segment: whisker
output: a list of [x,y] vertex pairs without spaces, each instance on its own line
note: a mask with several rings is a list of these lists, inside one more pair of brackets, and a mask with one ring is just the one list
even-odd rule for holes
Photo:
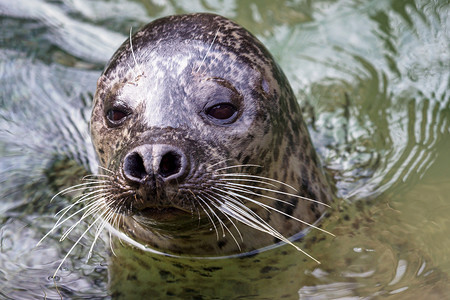
[[[279,184],[283,185],[292,189],[296,192],[298,192],[298,190],[292,186],[288,184],[278,180],[271,178],[260,176],[243,173],[227,173],[223,174],[219,174],[223,177],[244,177],[260,179],[278,183]],[[220,176],[218,175],[216,175],[216,176]]]
[[230,186],[235,186],[249,188],[266,191],[291,197],[293,197],[305,200],[319,204],[323,205],[327,207],[329,207],[331,206],[325,203],[302,196],[297,195],[290,193],[285,192],[261,187],[247,185],[229,182],[227,184],[232,185]]
[[277,186],[271,183],[266,182],[259,180],[250,179],[234,178],[219,178],[218,180],[227,182],[231,181],[246,182],[250,182],[259,183],[271,186],[277,188]]
[[103,177],[109,179],[113,178],[109,175],[101,174],[89,174],[84,176],[83,175],[82,180],[84,180],[90,178],[96,178]]
[[103,201],[99,200],[98,200],[90,204],[89,205],[89,209],[86,210],[78,221],[69,227],[61,237],[59,241],[63,241],[73,230],[75,228],[85,219],[90,216],[92,216],[102,209]]
[[115,254],[114,248],[112,244],[112,233],[113,232],[109,231],[109,243],[112,254],[117,257],[116,252]]
[[72,207],[73,209],[74,204],[70,205],[70,206],[65,208],[66,211],[59,217],[54,226],[56,228],[58,227],[66,221],[74,216],[80,212],[81,212],[87,209],[96,203],[97,203],[97,201],[105,196],[106,195],[102,193],[102,194],[94,196],[88,199],[86,199],[83,201],[82,202],[86,201],[90,201],[91,203],[79,209],[71,215],[70,216],[65,218],[64,221],[61,221],[61,220]]
[[213,172],[217,173],[216,172],[220,171],[234,168],[249,167],[255,167],[262,168],[262,166],[253,164],[240,164],[242,165],[237,165],[229,166],[217,169],[213,171]]
[[81,240],[86,234],[96,223],[102,216],[105,212],[104,212],[93,221],[93,223],[88,226],[88,227],[81,235],[70,249],[66,254],[59,265],[58,266],[54,274],[53,273],[53,278],[55,278],[57,273],[67,258],[73,250],[78,244]]
[[[258,218],[263,222],[268,225],[261,217],[249,208],[243,203],[241,199],[237,199],[232,197],[232,196],[227,194],[225,195],[219,194],[215,192],[213,193],[216,194],[231,202],[231,203],[235,203],[236,205],[240,207],[247,213]],[[266,209],[267,211],[271,211],[266,208],[263,209]]]
[[115,173],[112,171],[102,166],[98,166],[99,168],[105,171],[109,172],[114,175]]
[[51,202],[58,196],[82,190],[84,190],[87,188],[91,187],[95,187],[94,183],[88,182],[87,183],[83,183],[72,186],[65,189],[64,189],[53,196],[50,201]]
[[[210,211],[211,213],[218,221],[222,231],[222,237],[225,237],[224,225],[222,221],[214,211],[203,198],[198,195],[198,199],[200,199],[206,206]],[[217,236],[217,240],[219,240],[218,231],[216,225],[215,226],[213,221],[213,225],[216,230]]]
[[[233,217],[242,222],[256,229],[263,231],[267,233],[271,233],[273,232],[279,235],[281,235],[260,216],[247,207],[242,203],[235,199],[229,196],[221,195],[221,196],[226,198],[229,202],[223,204],[234,209],[237,214],[233,214]],[[249,221],[252,222],[254,223],[249,223]],[[261,225],[263,226],[261,229]]]
[[68,211],[76,205],[86,201],[88,201],[92,198],[89,197],[96,197],[95,194],[104,193],[107,191],[103,189],[99,189],[101,190],[96,190],[80,196],[80,198],[70,205],[62,209],[55,214],[55,218],[56,217],[62,213],[62,217]]
[[[261,223],[259,222],[254,218],[250,216],[250,220],[241,217],[243,216],[237,212],[237,216],[234,212],[233,209],[234,209],[233,205],[226,203],[230,208],[233,208],[228,212],[231,212],[232,217],[238,219],[236,220],[240,220],[245,224],[258,230],[269,234],[292,246],[297,250],[313,260],[320,265],[320,261],[319,261],[309,254],[294,244],[288,239],[279,233],[279,232],[269,225],[258,216],[259,219],[264,223],[262,227],[261,228]],[[256,225],[252,223],[248,223],[251,219]]]
[[[119,223],[120,223],[119,219],[123,219],[123,215],[118,213],[118,209],[117,207],[114,211],[114,219],[112,223],[109,224],[111,224],[113,228],[119,228]],[[114,248],[112,242],[112,234],[110,230],[109,232],[109,242],[111,251],[113,254],[113,255],[117,257],[116,252],[115,254]],[[119,235],[119,240],[121,244],[122,242],[120,236]],[[122,221],[123,223],[123,220]]]
[[226,160],[220,161],[207,167],[206,170],[209,170],[217,165],[224,163],[227,163],[225,162],[229,161],[233,159],[224,159]]
[[245,206],[240,203],[235,201],[231,201],[228,198],[229,202],[224,203],[224,207],[231,209],[229,212],[232,212],[231,216],[237,220],[251,227],[256,229],[267,233],[276,232],[276,230],[272,228],[269,224],[258,215],[253,212]]
[[86,264],[91,257],[93,252],[93,249],[100,235],[104,228],[109,222],[113,216],[113,213],[114,212],[106,210],[108,211],[105,217],[101,219],[103,220],[102,221],[99,227],[98,227],[93,241],[87,256],[86,262]]
[[224,187],[228,190],[230,190],[238,192],[244,192],[244,193],[256,196],[261,197],[272,200],[282,203],[292,206],[294,206],[295,205],[291,203],[286,201],[287,200],[283,200],[273,197],[257,193],[244,188],[229,186],[225,184],[217,184]]
[[[66,222],[66,221],[74,216],[79,213],[87,209],[96,203],[106,195],[105,193],[102,193],[98,195],[92,195],[91,197],[87,198],[82,201],[79,200],[75,203],[61,210],[58,214],[63,211],[64,211],[58,219],[53,227],[52,231],[53,230],[57,228],[62,224]],[[77,204],[81,203],[83,202],[92,202],[87,205],[86,206],[79,209],[71,215],[67,217],[62,221],[61,221],[64,216]]]
[[[220,206],[224,204],[224,202],[218,199],[213,195],[208,195],[210,194],[206,195],[205,195],[206,197],[207,195],[210,200],[214,200],[216,201],[211,201],[211,204],[215,206],[218,210],[222,212],[224,215],[231,223],[234,227],[238,233],[241,239],[242,242],[243,240],[243,238],[241,233],[235,224],[228,216],[228,215],[223,213],[220,207]],[[228,228],[228,231],[232,236],[239,248],[240,251],[241,249],[239,244],[237,241],[234,236]],[[219,204],[221,205],[216,205],[216,203]],[[220,196],[219,194],[218,196]]]
[[201,63],[196,72],[198,73],[203,64],[211,49],[216,39],[220,29],[220,26],[217,30],[212,42],[209,47]]
[[[40,239],[36,245],[37,246],[39,246],[45,238],[46,238],[59,227],[74,216],[87,209],[90,209],[88,208],[94,206],[97,204],[94,200],[94,202],[80,209],[62,221],[61,220],[65,214],[65,213],[58,219],[50,230]],[[95,199],[103,197],[105,195],[100,195],[93,198]],[[70,207],[71,207],[74,205],[72,204]],[[79,224],[79,222],[75,223],[78,224]],[[94,199],[89,199],[92,200]]]
[[[202,202],[198,202],[198,203],[207,216],[214,228],[216,233],[217,240],[219,240],[219,237],[217,228],[213,220],[209,214],[205,209],[201,203]],[[196,199],[202,201],[203,203],[203,200],[201,200],[196,197]],[[199,218],[200,220],[200,216],[199,214]]]
[[137,74],[128,62],[126,62],[127,65],[129,70],[130,70],[133,72],[135,79],[138,75]]
[[95,184],[93,183],[101,184],[108,183],[111,181],[107,180],[101,180],[97,178],[83,178],[82,180],[86,183]]
[[[213,202],[210,203],[223,214],[232,224],[238,231],[238,232],[241,237],[240,231],[239,231],[234,223],[225,212],[223,212],[221,207],[215,203]],[[240,251],[241,251],[241,247],[239,244],[239,243],[234,235],[229,228],[225,225],[224,224],[225,228],[231,236],[232,238],[235,242],[239,250]],[[225,238],[225,235],[224,236]]]
[[133,48],[132,39],[132,27],[130,27],[129,39],[130,43],[130,47],[133,59],[135,63],[136,69],[137,67],[139,71],[142,75],[144,73],[141,68],[137,62]]
[[202,74],[203,75],[205,75],[207,71],[210,67],[216,60],[218,56],[215,56],[213,60],[209,63],[208,67],[205,68]]
[[241,195],[231,191],[226,191],[226,193],[230,193],[230,194],[235,196],[249,201],[262,207],[265,207],[271,210],[286,216],[301,223],[330,235],[334,237],[335,237],[335,235],[325,230],[307,222],[290,215],[282,211],[265,204],[257,201],[248,197]]
[[[215,230],[217,238],[218,241],[219,239],[218,232],[215,223],[212,218],[209,214],[205,209],[201,203],[201,202],[197,202],[201,207],[202,209],[206,214],[208,218],[212,224]],[[197,195],[196,195],[191,191],[193,190],[188,189],[189,192],[193,195],[195,199],[199,200],[201,199],[198,199]],[[199,214],[199,221],[200,219],[200,212]],[[203,203],[203,200],[201,200],[202,201]]]
[[[233,215],[233,217],[247,225],[259,230],[261,230],[261,223],[266,229],[261,231],[268,232],[275,232],[280,235],[276,230],[267,223],[264,219],[247,207],[239,200],[232,197],[228,195],[219,195],[230,201],[225,203],[226,205],[234,207],[238,215]],[[248,221],[254,222],[249,224]],[[244,216],[244,219],[239,218]]]

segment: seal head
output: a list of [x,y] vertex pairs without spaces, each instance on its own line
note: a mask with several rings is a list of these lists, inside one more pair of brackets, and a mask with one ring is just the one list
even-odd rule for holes
[[106,179],[102,189],[107,195],[103,197],[104,215],[110,224],[136,241],[163,252],[187,255],[227,255],[256,249],[290,237],[310,226],[324,213],[332,194],[322,172],[296,100],[285,76],[265,47],[249,32],[226,18],[211,14],[190,14],[162,18],[148,24],[122,45],[113,56],[98,81],[91,121],[91,135],[101,166],[100,171]]

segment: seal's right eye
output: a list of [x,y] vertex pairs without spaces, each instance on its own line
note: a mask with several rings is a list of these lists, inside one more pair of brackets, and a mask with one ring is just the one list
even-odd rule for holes
[[110,124],[108,125],[112,126],[116,126],[121,124],[126,118],[129,114],[126,110],[117,108],[110,108],[106,113],[106,117]]

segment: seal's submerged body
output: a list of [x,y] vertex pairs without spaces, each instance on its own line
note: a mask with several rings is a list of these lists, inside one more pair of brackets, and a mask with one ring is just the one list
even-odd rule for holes
[[223,17],[211,14],[191,14],[162,18],[148,24],[122,45],[110,61],[98,81],[91,121],[91,136],[101,165],[102,181],[100,191],[104,218],[115,228],[137,242],[164,253],[191,256],[216,256],[240,253],[260,248],[288,238],[311,226],[324,212],[332,194],[322,172],[301,115],[300,109],[286,78],[269,53],[259,41],[242,27]]

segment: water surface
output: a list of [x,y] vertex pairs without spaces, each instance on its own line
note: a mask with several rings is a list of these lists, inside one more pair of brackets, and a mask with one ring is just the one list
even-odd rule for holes
[[[288,247],[264,253],[263,260],[278,255],[276,251],[289,251],[289,262],[302,261],[286,273],[295,277],[290,284],[279,270],[252,297],[257,299],[284,296],[290,299],[373,298],[380,296],[396,299],[422,298],[441,299],[449,295],[450,251],[450,155],[450,88],[450,25],[448,1],[391,0],[369,1],[346,0],[334,1],[125,1],[87,1],[0,0],[0,256],[0,297],[10,299],[45,298],[103,298],[109,296],[107,285],[107,254],[104,240],[98,241],[89,262],[86,258],[94,233],[88,235],[69,257],[54,281],[51,276],[82,230],[81,226],[63,242],[59,241],[62,230],[51,235],[37,248],[37,243],[55,222],[54,213],[69,203],[70,198],[59,197],[50,203],[51,198],[68,179],[81,178],[87,170],[96,170],[96,164],[88,133],[90,107],[96,81],[108,59],[130,32],[156,18],[171,14],[204,11],[219,13],[243,25],[264,42],[286,73],[302,106],[315,145],[327,170],[336,183],[338,196],[343,199],[324,223],[325,228],[335,234],[336,238],[306,245],[308,251],[323,263],[305,262],[303,257]],[[201,296],[207,299],[224,293],[218,285]],[[311,239],[322,239],[321,233],[310,232]]]

